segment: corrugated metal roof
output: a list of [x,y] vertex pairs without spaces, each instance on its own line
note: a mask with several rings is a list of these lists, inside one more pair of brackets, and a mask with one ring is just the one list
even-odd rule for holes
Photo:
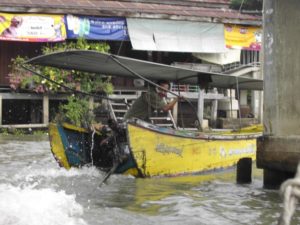
[[262,25],[262,16],[242,14],[235,10],[228,9],[229,0],[189,0],[183,1],[175,0],[157,1],[159,0],[137,1],[121,0],[117,1],[113,0],[108,1],[104,0],[23,0],[0,0],[0,11],[4,12],[35,13],[69,14],[77,14],[93,16],[114,16],[140,18],[153,18],[179,20],[228,23],[250,25]]

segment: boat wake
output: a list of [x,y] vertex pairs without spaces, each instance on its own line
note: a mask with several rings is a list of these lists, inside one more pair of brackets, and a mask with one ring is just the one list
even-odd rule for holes
[[48,188],[40,189],[34,189],[28,186],[23,188],[1,183],[0,188],[0,215],[1,213],[0,224],[37,225],[43,224],[44,225],[84,225],[88,224],[80,217],[83,215],[83,207],[75,201],[75,195],[68,195],[63,191],[57,191]]

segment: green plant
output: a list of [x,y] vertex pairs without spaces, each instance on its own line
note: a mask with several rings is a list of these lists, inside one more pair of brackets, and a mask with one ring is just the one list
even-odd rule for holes
[[[19,56],[12,61],[12,71],[9,76],[11,83],[11,87],[16,90],[19,89],[29,89],[38,93],[49,93],[68,92],[72,94],[75,92],[84,92],[90,94],[100,92],[109,94],[113,92],[113,86],[110,77],[106,75],[96,74],[91,74],[77,71],[61,70],[56,68],[36,66],[36,67],[32,69],[46,77],[46,79],[37,74],[33,74],[22,68],[20,65],[24,63],[26,59]],[[67,103],[61,106],[60,114],[57,118],[65,120],[78,126],[87,126],[94,120],[92,113],[89,109],[88,99],[77,96],[70,96]],[[109,45],[105,43],[95,42],[88,42],[84,39],[79,39],[75,42],[65,42],[52,45],[48,45],[42,48],[43,54],[48,54],[54,52],[74,49],[91,50],[102,52],[109,52]],[[74,89],[73,93],[70,89]]]
[[[36,67],[33,69],[47,78],[47,79],[35,74],[30,73],[21,67],[20,65],[24,63],[26,59],[19,56],[12,60],[12,70],[9,75],[11,87],[15,90],[19,88],[25,89],[29,89],[38,93],[53,92],[51,93],[60,92],[64,92],[66,91],[63,86],[67,86],[68,88],[75,89],[90,93],[93,92],[104,92],[111,91],[112,87],[110,83],[106,81],[108,77],[103,75],[97,74],[91,74],[72,70],[72,71],[63,70],[51,67]],[[74,49],[91,50],[102,52],[109,52],[109,45],[105,43],[95,42],[97,43],[90,43],[83,39],[79,39],[75,42],[68,42],[58,43],[54,45],[48,45],[42,48],[42,54],[48,54],[54,52]]]
[[18,56],[16,58],[12,59],[12,64],[10,65],[11,71],[8,75],[10,86],[13,90],[16,90],[22,87],[23,88],[25,88],[26,84],[30,82],[26,81],[32,79],[32,75],[29,71],[25,71],[20,65],[24,63],[26,59],[27,58],[25,58]]
[[47,131],[45,130],[39,129],[34,130],[32,131],[32,135],[43,135],[47,134]]
[[85,127],[89,127],[89,125],[93,123],[95,118],[93,113],[89,106],[89,100],[85,97],[77,96],[71,95],[73,96],[68,97],[68,103],[60,106],[60,120],[66,121],[71,123],[77,126]]
[[14,135],[21,136],[25,135],[25,131],[22,129],[14,128],[16,129],[11,129],[9,132]]
[[7,136],[8,135],[9,135],[8,129],[6,128],[1,128],[0,130],[0,134],[3,135]]

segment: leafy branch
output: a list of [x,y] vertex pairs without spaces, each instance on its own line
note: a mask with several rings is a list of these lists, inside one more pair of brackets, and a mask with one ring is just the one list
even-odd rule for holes
[[[12,60],[11,72],[8,76],[10,81],[10,87],[15,90],[27,90],[39,93],[51,93],[70,92],[70,90],[65,90],[63,86],[65,86],[76,91],[81,91],[87,93],[93,93],[102,92],[109,94],[113,92],[113,86],[111,83],[111,77],[98,74],[93,74],[71,70],[63,70],[51,67],[37,66],[33,69],[49,79],[46,79],[30,72],[19,66],[26,61],[26,58],[19,56]],[[78,126],[86,126],[94,121],[94,117],[89,108],[89,101],[87,97],[73,95],[68,98],[68,102],[60,107],[60,118],[61,118]],[[53,45],[48,45],[42,48],[42,53],[47,54],[59,51],[78,49],[85,50],[92,50],[102,52],[108,52],[110,48],[108,44],[99,42],[91,43],[88,42],[84,39],[79,39],[75,42],[69,42],[57,43]]]

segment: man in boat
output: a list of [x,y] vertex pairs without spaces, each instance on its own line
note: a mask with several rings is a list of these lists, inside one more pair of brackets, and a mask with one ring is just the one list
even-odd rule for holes
[[125,121],[132,118],[137,118],[142,120],[149,121],[152,113],[155,110],[161,110],[165,112],[172,109],[177,102],[178,102],[178,98],[174,98],[171,102],[167,103],[166,103],[164,99],[167,95],[167,93],[169,89],[169,82],[162,80],[161,80],[157,82],[158,87],[151,87],[148,92],[144,93],[137,99],[135,101],[131,107],[126,113],[124,116]]

